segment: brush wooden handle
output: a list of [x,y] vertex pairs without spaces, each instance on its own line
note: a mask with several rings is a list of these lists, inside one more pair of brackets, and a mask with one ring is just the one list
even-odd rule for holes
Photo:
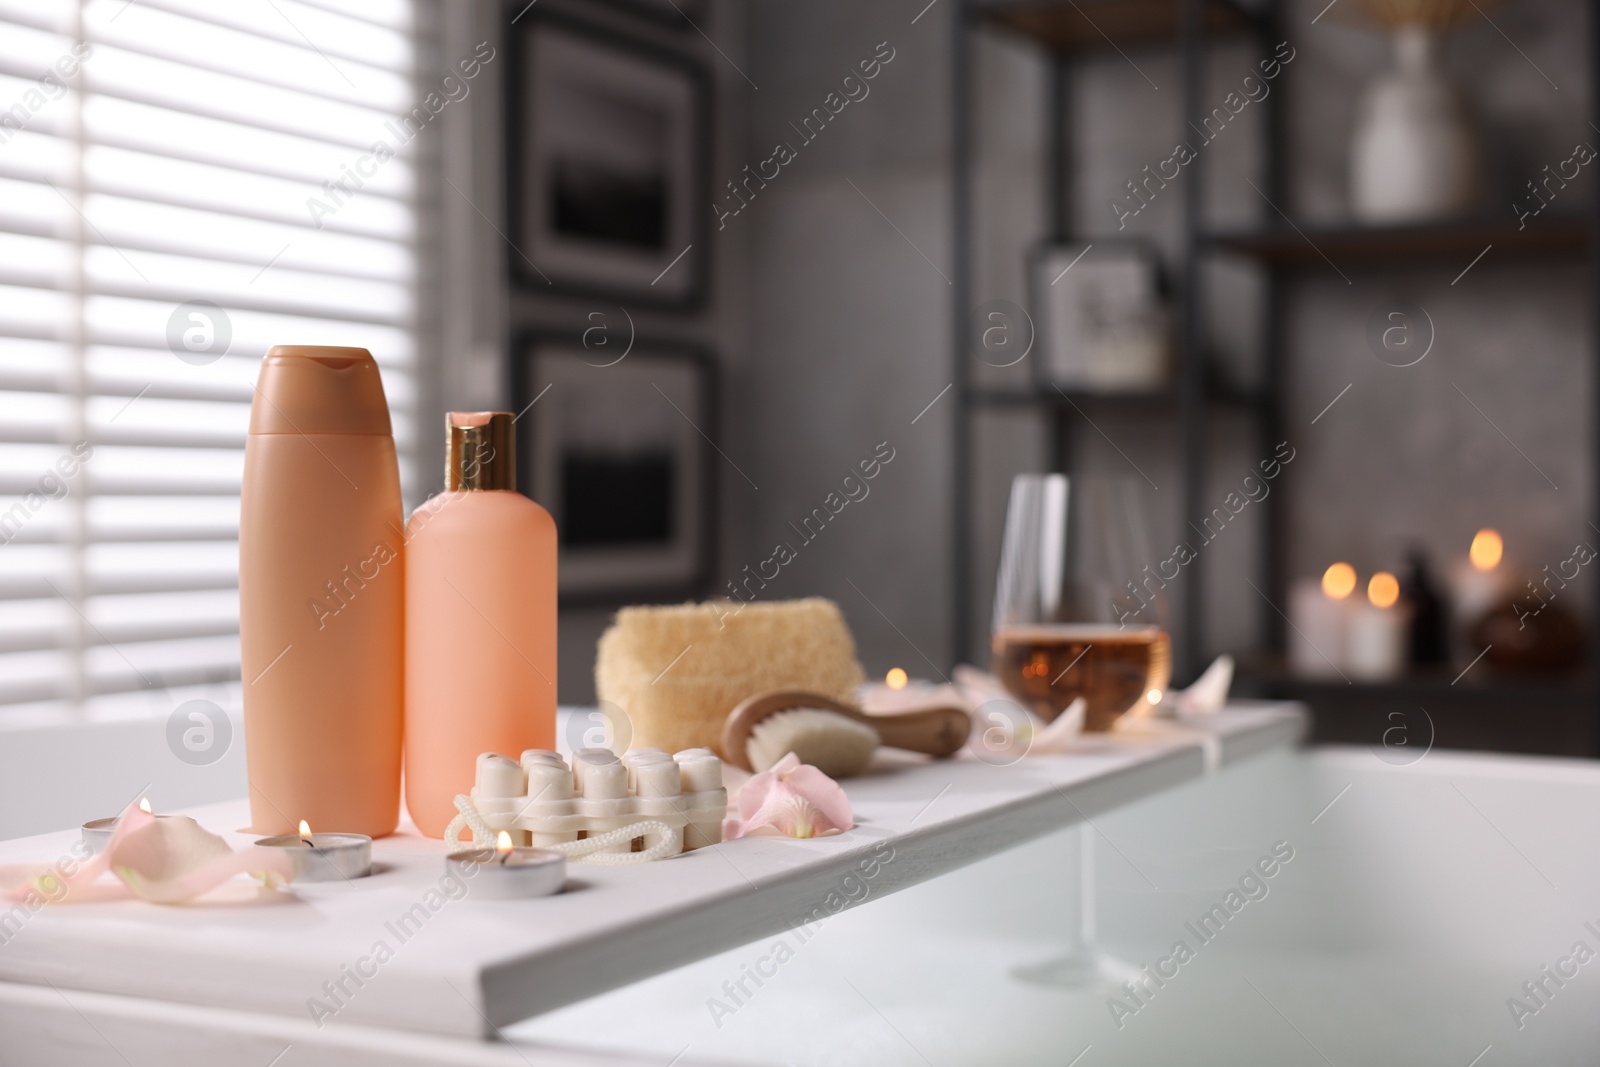
[[751,731],[758,722],[781,711],[804,707],[825,710],[870,726],[878,732],[882,744],[941,758],[952,756],[965,745],[972,721],[965,709],[952,706],[932,706],[888,713],[868,714],[855,707],[817,693],[795,690],[776,690],[756,694],[743,701],[730,712],[724,728],[721,755],[726,761],[747,770],[752,769],[747,751],[747,745]]
[[858,713],[852,717],[871,726],[878,731],[882,743],[887,746],[926,754],[939,758],[949,758],[965,745],[971,729],[971,718],[965,709],[952,706],[930,706],[921,708],[885,713]]

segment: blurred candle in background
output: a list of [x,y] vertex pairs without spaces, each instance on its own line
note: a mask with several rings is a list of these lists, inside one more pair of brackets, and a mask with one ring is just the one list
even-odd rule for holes
[[1475,568],[1484,571],[1491,571],[1497,567],[1503,556],[1503,541],[1497,531],[1485,527],[1477,533],[1469,549],[1469,557]]
[[1295,582],[1290,589],[1288,649],[1289,667],[1294,673],[1314,677],[1337,677],[1343,669],[1346,653],[1346,623],[1351,605],[1349,600],[1357,581],[1356,571],[1348,563],[1339,562],[1328,567],[1321,580],[1307,579]]
[[1449,581],[1452,615],[1451,622],[1452,642],[1459,656],[1466,646],[1465,633],[1509,597],[1509,584],[1506,578],[1508,567],[1503,566],[1504,546],[1501,535],[1495,529],[1485,528],[1478,531],[1471,543],[1467,559],[1457,561],[1451,568]]
[[1409,607],[1399,604],[1400,586],[1395,576],[1387,572],[1378,572],[1368,581],[1366,603],[1352,603],[1346,634],[1346,669],[1353,678],[1376,681],[1393,679],[1403,672],[1408,656]]
[[1351,565],[1340,562],[1332,565],[1325,571],[1321,583],[1323,591],[1333,600],[1345,600],[1353,591],[1357,582],[1357,574]]
[[865,711],[880,713],[909,710],[936,705],[963,706],[959,695],[949,684],[940,684],[918,679],[912,679],[904,669],[897,667],[888,670],[882,683],[866,683],[858,690],[858,699]]

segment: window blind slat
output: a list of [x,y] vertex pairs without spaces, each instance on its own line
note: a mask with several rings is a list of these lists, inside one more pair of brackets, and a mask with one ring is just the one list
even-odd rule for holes
[[48,700],[63,697],[67,691],[67,681],[73,670],[72,660],[65,651],[54,649],[0,655],[0,704]]
[[85,152],[84,164],[88,186],[98,191],[171,206],[192,206],[263,221],[308,225],[403,241],[413,237],[414,221],[405,202],[363,189],[363,195],[339,204],[336,211],[313,218],[307,203],[314,200],[325,202],[330,194],[316,183],[288,180],[220,166],[182,161],[159,155],[97,145]]
[[402,243],[278,223],[263,222],[217,212],[171,206],[92,192],[82,206],[83,215],[97,232],[93,235],[97,243],[110,243],[120,250],[128,277],[139,280],[143,270],[135,253],[142,250],[188,253],[194,257],[255,264],[260,271],[269,264],[398,280],[408,279],[416,268],[412,256]]
[[[226,265],[236,265],[256,268],[253,276],[278,267],[323,275],[330,278],[385,283],[406,281],[410,271],[398,271],[393,263],[383,262],[365,270],[357,261],[343,261],[315,254],[320,250],[313,248],[294,258],[297,262],[282,264],[295,242],[287,241],[276,250],[281,254],[276,261],[269,255],[260,259],[253,258],[249,250],[233,249],[216,240],[195,240],[185,243],[153,231],[149,237],[107,241],[91,230],[90,239],[69,249],[69,255],[96,246],[110,250],[121,265],[118,272],[125,280],[138,278],[148,284],[149,277],[140,260],[141,255],[174,256]],[[19,262],[11,277],[0,278],[0,284],[46,288],[66,288],[56,284],[55,272],[45,271],[45,264],[30,266]],[[64,218],[59,227],[36,226],[30,230],[21,225],[11,225],[5,218],[5,208],[0,204],[0,236],[53,239],[68,228]],[[406,245],[395,245],[402,252]]]
[[[398,31],[411,31],[417,25],[412,5],[405,0],[301,0],[296,6],[300,8],[317,9],[366,21]],[[205,0],[186,0],[190,3],[203,2]]]
[[237,679],[239,675],[239,644],[236,637],[213,637],[182,640],[137,642],[120,642],[113,646],[90,647],[85,656],[92,692],[103,693],[147,689],[158,689]]
[[[83,119],[92,143],[139,149],[173,159],[233,166],[246,159],[255,173],[320,184],[340,176],[342,166],[354,166],[360,155],[371,150],[370,142],[353,152],[350,146],[287,133],[241,125],[183,111],[91,93],[83,98]],[[408,198],[413,191],[414,177],[410,162],[402,155],[387,161],[366,179],[361,191]]]
[[[232,332],[232,352],[261,354],[285,337],[297,337],[296,343],[368,347],[382,366],[408,366],[414,349],[410,334],[404,329],[355,323],[327,317],[316,317],[241,310],[228,313]],[[111,295],[93,295],[85,301],[85,319],[91,342],[166,350],[166,325],[175,307],[171,302],[143,300]],[[253,366],[246,381],[253,383],[255,375]]]
[[196,366],[175,360],[164,345],[159,351],[129,347],[89,346],[85,359],[86,385],[97,395],[128,397],[141,396],[153,398],[234,401],[249,403],[252,398],[258,359],[253,356],[227,355],[210,364]]
[[113,248],[91,246],[85,250],[85,271],[89,291],[110,295],[130,296],[141,295],[169,300],[169,309],[190,300],[209,299],[232,311],[251,311],[319,318],[337,314],[341,321],[391,326],[403,325],[409,313],[408,294],[403,286],[370,281],[287,270],[270,272],[245,265],[142,253],[136,263],[149,282],[134,285],[125,279],[127,264]]
[[72,0],[0,0],[0,20],[14,26],[23,26],[34,29],[63,33],[69,25],[75,6]]
[[407,5],[386,0],[354,0],[340,13],[340,5],[296,3],[291,0],[277,0],[275,5],[256,0],[221,5],[212,0],[142,0],[144,6],[250,32],[253,37],[299,45],[309,41],[335,58],[348,58],[399,72],[410,69],[413,47],[406,31],[412,25]]
[[71,301],[65,294],[48,289],[0,284],[0,327],[8,336],[15,337],[45,339],[59,339],[65,336],[67,319],[72,309]]
[[239,519],[239,500],[229,498],[137,497],[122,498],[99,496],[90,501],[87,510],[87,523],[95,540],[129,542],[148,540],[172,541],[191,540],[233,540],[237,538]]
[[83,65],[82,75],[92,92],[155,103],[178,110],[198,113],[229,121],[313,137],[358,148],[366,148],[385,121],[391,121],[398,108],[382,111],[372,107],[326,100],[312,93],[283,88],[135,52],[104,43],[96,43],[92,59]]
[[127,0],[98,0],[88,6],[86,18],[92,40],[134,53],[181,63],[186,67],[255,81],[262,84],[317,94],[321,98],[391,111],[409,106],[410,84],[397,70],[410,66],[408,50],[399,50],[392,58],[397,68],[388,69],[367,59],[351,57],[297,38],[291,42],[238,31],[216,20],[177,14],[145,2],[113,19],[108,13],[127,6]]
[[11,22],[0,35],[0,61],[10,69],[24,72],[24,76],[37,78],[50,68],[57,58],[69,52],[73,42],[60,24],[50,27],[19,22]]
[[[58,183],[53,189],[51,183],[0,179],[0,227],[10,232],[48,236],[65,235],[72,212],[70,201],[63,198]],[[8,220],[16,220],[17,226],[7,225]]]

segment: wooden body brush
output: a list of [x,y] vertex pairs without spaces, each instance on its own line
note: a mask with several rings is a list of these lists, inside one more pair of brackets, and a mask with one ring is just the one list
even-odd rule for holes
[[804,762],[835,778],[852,776],[864,768],[877,746],[884,745],[944,758],[953,755],[965,745],[972,724],[967,710],[954,706],[934,706],[890,713],[870,714],[820,694],[791,689],[760,693],[743,700],[728,715],[722,737],[722,757],[747,771],[765,771],[791,750]]

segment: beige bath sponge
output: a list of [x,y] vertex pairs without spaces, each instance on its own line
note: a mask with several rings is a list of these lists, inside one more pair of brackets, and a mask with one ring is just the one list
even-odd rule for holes
[[820,597],[799,600],[744,604],[728,602],[623,608],[599,641],[596,668],[597,696],[622,708],[632,723],[631,747],[654,747],[670,752],[702,747],[720,751],[725,716],[743,699],[767,689],[805,689],[851,703],[864,676],[856,657],[854,640],[836,603]]

